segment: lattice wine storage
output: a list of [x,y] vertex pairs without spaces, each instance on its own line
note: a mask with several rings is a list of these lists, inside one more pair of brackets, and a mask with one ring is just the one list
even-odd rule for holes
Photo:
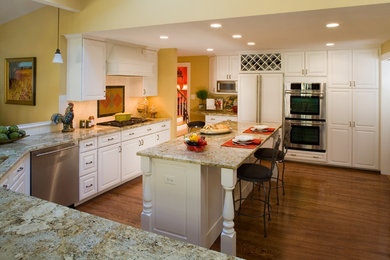
[[281,53],[265,53],[263,54],[241,54],[240,67],[240,71],[243,72],[253,72],[276,71],[281,71]]

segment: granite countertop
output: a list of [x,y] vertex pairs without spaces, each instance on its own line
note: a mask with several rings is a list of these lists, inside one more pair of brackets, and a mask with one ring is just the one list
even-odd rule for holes
[[234,111],[224,110],[206,110],[202,111],[198,111],[202,114],[207,115],[224,116],[237,116],[237,113],[232,112]]
[[17,193],[0,188],[0,259],[237,259],[231,256],[179,241],[111,221],[36,198]]
[[[183,137],[179,137],[176,139],[138,152],[137,155],[163,159],[207,165],[233,169],[236,169],[260,147],[261,145],[253,149],[226,147],[222,147],[221,145],[235,136],[240,134],[247,129],[257,124],[255,123],[250,123],[226,121],[224,123],[228,124],[232,129],[232,133],[217,135],[205,135],[208,144],[203,152],[196,152],[188,151],[186,148]],[[256,138],[263,139],[262,143],[264,143],[273,135],[251,134]],[[261,123],[273,128],[276,128],[275,131],[281,127],[281,123],[269,123],[265,122]]]
[[0,163],[0,180],[10,170],[12,166],[19,162],[23,156],[32,151],[67,143],[73,143],[77,144],[79,140],[87,139],[127,129],[139,127],[141,126],[171,120],[167,118],[155,118],[150,121],[120,128],[108,126],[96,126],[92,128],[84,129],[77,129],[73,132],[66,133],[58,132],[49,133],[37,135],[33,135],[9,144],[0,145],[0,157],[4,156],[9,157],[4,162]]

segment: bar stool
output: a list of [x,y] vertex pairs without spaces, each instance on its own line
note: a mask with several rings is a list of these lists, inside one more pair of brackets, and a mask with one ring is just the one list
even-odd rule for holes
[[193,122],[188,122],[187,125],[189,130],[187,131],[191,132],[193,128],[201,128],[205,126],[205,122],[203,121],[191,121]]
[[[239,185],[240,197],[238,200],[234,200],[234,207],[236,201],[240,201],[240,207],[238,210],[238,216],[246,216],[256,218],[263,217],[264,225],[264,237],[267,237],[266,222],[266,217],[268,214],[268,220],[271,220],[269,198],[270,194],[271,182],[272,173],[276,163],[276,159],[278,150],[281,140],[279,136],[275,144],[272,155],[271,167],[269,168],[260,164],[254,163],[246,163],[240,166],[237,170],[237,174]],[[241,184],[242,180],[263,186],[264,194],[264,201],[260,198],[254,198],[251,195],[251,200],[256,200],[264,202],[263,215],[250,215],[241,213],[241,202],[248,198],[242,198],[242,191]],[[266,188],[265,182],[268,182],[268,191]],[[266,212],[268,208],[268,213]]]
[[[276,179],[276,185],[274,188],[276,189],[277,199],[277,205],[279,205],[279,195],[278,188],[280,187],[279,182],[280,180],[283,193],[284,196],[285,194],[284,180],[285,164],[285,156],[288,150],[288,145],[287,147],[289,135],[285,134],[283,141],[282,151],[281,149],[280,151],[278,146],[277,149],[278,149],[276,157],[277,167],[277,176],[275,177],[271,177],[272,179]],[[260,161],[259,162],[261,165],[261,161],[272,161],[272,157],[274,150],[273,148],[259,148],[254,154],[255,158]],[[282,173],[280,179],[279,172],[279,163],[283,163],[283,168]]]

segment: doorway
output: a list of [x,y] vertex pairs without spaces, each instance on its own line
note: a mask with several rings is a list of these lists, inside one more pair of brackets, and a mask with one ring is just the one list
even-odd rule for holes
[[189,122],[190,114],[190,100],[189,96],[190,90],[190,75],[191,75],[190,71],[191,67],[190,63],[178,63],[177,68],[177,135],[179,136],[187,133],[187,123]]

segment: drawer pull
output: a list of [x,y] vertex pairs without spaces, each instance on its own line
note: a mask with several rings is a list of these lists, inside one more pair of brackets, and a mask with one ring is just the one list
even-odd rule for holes
[[166,127],[165,123],[164,125],[161,125],[161,127]]
[[3,184],[2,187],[8,189],[8,184]]
[[160,138],[159,134],[157,134],[157,140],[161,139]]
[[140,139],[139,142],[139,146],[143,145],[142,144]]
[[17,171],[18,172],[22,171],[24,168],[25,167],[19,167]]
[[93,143],[89,143],[84,146],[88,147],[93,146]]
[[114,140],[114,137],[110,138],[108,138],[107,141],[110,141]]
[[313,156],[313,158],[320,158],[320,156]]
[[129,133],[130,136],[135,134],[133,133]]
[[90,162],[86,162],[86,165],[92,164],[94,162],[92,161],[88,161]]
[[148,127],[147,131],[151,131],[153,129],[149,128]]
[[296,154],[289,154],[292,156],[296,156]]
[[88,185],[84,186],[87,188],[89,188],[93,186],[93,184],[90,184]]

